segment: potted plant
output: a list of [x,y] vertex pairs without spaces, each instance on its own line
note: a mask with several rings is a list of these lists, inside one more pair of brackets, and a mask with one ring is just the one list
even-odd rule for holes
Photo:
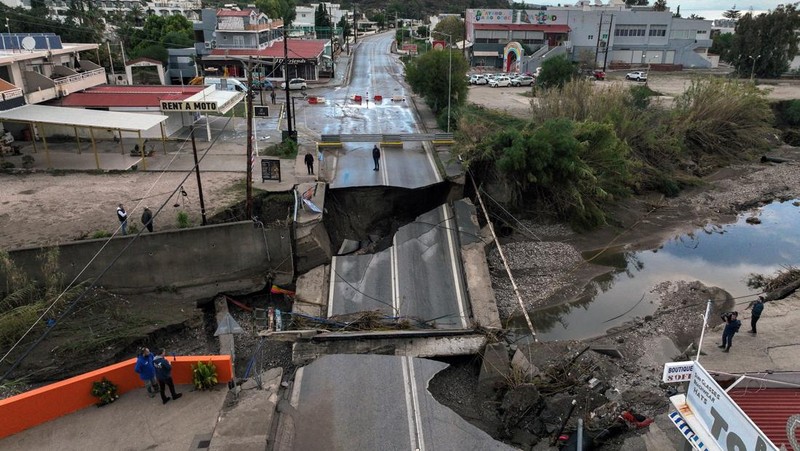
[[197,364],[192,364],[192,370],[193,384],[197,390],[209,390],[218,384],[217,373],[217,367],[210,361],[207,363],[201,362],[197,362]]
[[116,385],[104,377],[101,381],[97,381],[93,382],[92,387],[91,394],[100,400],[96,405],[99,407],[112,403],[119,398],[118,389]]

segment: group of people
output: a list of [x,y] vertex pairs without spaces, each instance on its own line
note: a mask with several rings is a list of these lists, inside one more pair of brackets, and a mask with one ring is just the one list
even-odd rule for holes
[[[140,348],[134,370],[144,383],[147,391],[151,398],[155,396],[157,389],[160,394],[163,405],[172,400],[176,400],[183,396],[181,393],[176,393],[172,376],[172,367],[168,360],[164,349],[159,349],[154,357],[147,347]],[[165,390],[168,386],[171,397],[165,395]]]
[[[724,349],[723,352],[729,352],[732,344],[733,337],[739,330],[741,326],[741,322],[738,318],[738,311],[723,313],[722,318],[725,324],[722,336],[722,344],[717,347]],[[752,302],[748,309],[752,309],[751,322],[751,328],[748,332],[754,335],[757,334],[757,324],[763,311],[765,299],[764,296],[759,296],[756,300]]]
[[[381,152],[379,148],[376,143],[372,150],[372,154],[374,165],[373,171],[379,171],[380,165]],[[304,161],[306,165],[308,175],[314,175],[314,158],[311,153],[307,153],[304,157]]]
[[[117,217],[120,223],[121,231],[123,235],[127,235],[128,215],[124,208],[123,204],[119,204],[116,211]],[[142,214],[141,219],[142,224],[144,225],[149,232],[153,232],[154,228],[153,225],[153,221],[154,217],[151,211],[148,207],[145,207]]]

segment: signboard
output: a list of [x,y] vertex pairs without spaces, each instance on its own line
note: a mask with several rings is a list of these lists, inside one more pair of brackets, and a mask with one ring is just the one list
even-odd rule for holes
[[690,385],[686,395],[686,402],[692,412],[700,421],[710,434],[711,438],[724,450],[751,451],[778,451],[778,449],[726,393],[698,362],[694,362]]
[[415,44],[404,44],[403,43],[402,50],[408,53],[409,54],[417,54],[417,45]]
[[685,382],[690,381],[694,365],[694,361],[687,361],[683,362],[673,362],[665,363],[662,379],[663,382],[668,383]]
[[257,117],[268,117],[269,115],[269,106],[264,105],[266,106],[254,106],[254,116]]
[[444,50],[446,47],[446,41],[440,40],[434,40],[432,43],[432,49],[435,50]]
[[272,180],[281,181],[280,160],[276,159],[261,159],[262,181]]
[[160,100],[160,110],[165,111],[192,112],[214,112],[218,111],[218,105],[216,101],[176,101]]

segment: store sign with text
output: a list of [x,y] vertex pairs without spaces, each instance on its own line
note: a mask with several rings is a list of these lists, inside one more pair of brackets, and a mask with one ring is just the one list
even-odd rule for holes
[[694,362],[690,383],[686,396],[687,403],[696,417],[700,419],[712,437],[723,450],[738,451],[778,451],[778,449],[727,394],[698,362]]
[[691,376],[693,371],[694,365],[694,361],[686,361],[682,362],[671,362],[665,363],[662,377],[662,381],[666,383],[686,382],[691,380]]

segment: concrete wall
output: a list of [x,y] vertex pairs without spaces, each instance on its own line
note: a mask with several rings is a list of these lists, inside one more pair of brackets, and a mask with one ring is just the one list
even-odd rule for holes
[[[94,279],[122,252],[122,256],[98,283],[102,286],[119,291],[146,291],[161,287],[183,287],[209,285],[218,285],[230,288],[252,289],[265,281],[267,272],[291,276],[293,270],[291,237],[288,229],[255,229],[251,221],[154,233],[144,233],[137,238],[130,236],[113,238],[78,280]],[[72,280],[79,272],[106,243],[105,239],[73,242],[60,245],[60,265],[67,281]],[[34,278],[41,280],[40,263],[37,259],[43,248],[22,248],[9,253],[14,262]],[[0,286],[5,286],[5,275],[0,273]],[[269,251],[269,258],[266,251],[264,232]],[[243,281],[239,286],[229,282]]]

